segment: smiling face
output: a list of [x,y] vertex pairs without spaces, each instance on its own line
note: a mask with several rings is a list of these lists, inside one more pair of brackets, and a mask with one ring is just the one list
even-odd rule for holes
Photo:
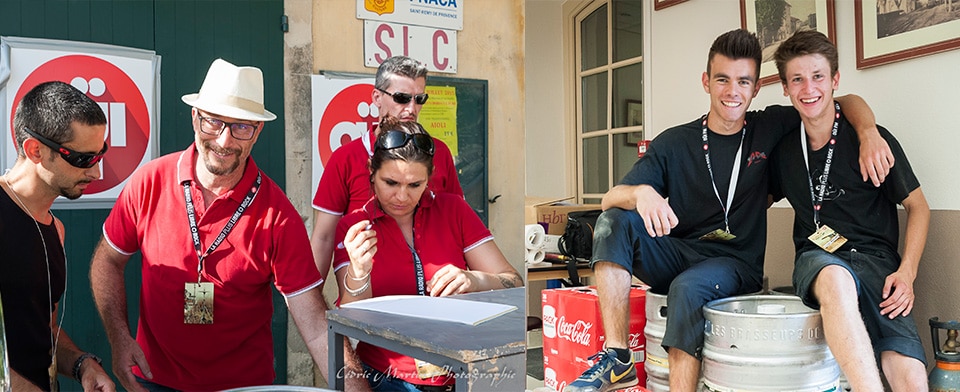
[[[201,111],[195,108],[193,112],[193,125],[195,133],[195,142],[200,157],[207,172],[216,176],[242,175],[242,170],[238,171],[249,156],[255,143],[262,129],[262,122],[236,119]],[[250,140],[239,140],[233,137],[230,127],[226,127],[217,135],[211,135],[201,131],[201,120],[197,114],[206,118],[210,118],[229,123],[244,123],[254,125],[258,128]]]
[[820,119],[826,116],[834,117],[833,94],[839,83],[839,71],[831,75],[830,62],[823,56],[819,54],[811,54],[796,57],[786,63],[784,69],[784,79],[783,84],[784,95],[789,97],[793,105],[805,121]]
[[426,189],[429,174],[427,166],[422,163],[400,160],[386,160],[372,176],[374,191],[382,209],[388,215],[396,219],[412,215],[423,193]]
[[707,125],[714,131],[723,133],[727,131],[734,132],[738,131],[742,128],[745,114],[749,107],[752,100],[760,90],[757,83],[756,64],[754,60],[749,58],[733,59],[717,53],[710,61],[710,74],[705,72],[702,76],[703,89],[711,96],[710,114]]

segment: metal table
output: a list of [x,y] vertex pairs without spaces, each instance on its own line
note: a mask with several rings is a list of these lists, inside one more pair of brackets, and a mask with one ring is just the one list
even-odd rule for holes
[[459,299],[506,304],[516,306],[516,310],[475,326],[451,322],[438,321],[359,309],[342,308],[327,311],[329,348],[329,389],[344,390],[344,379],[336,375],[344,366],[343,343],[346,336],[450,369],[456,375],[456,387],[458,392],[487,391],[522,391],[525,387],[525,288],[516,288],[465,294],[451,297]]

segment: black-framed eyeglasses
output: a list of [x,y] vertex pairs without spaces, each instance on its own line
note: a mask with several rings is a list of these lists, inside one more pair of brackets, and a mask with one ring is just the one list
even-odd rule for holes
[[426,93],[413,95],[406,93],[397,92],[393,93],[390,93],[382,89],[378,88],[376,89],[387,95],[391,96],[394,101],[398,104],[404,105],[409,103],[413,99],[417,105],[421,105],[425,104],[430,96]]
[[412,141],[415,148],[433,157],[435,151],[435,147],[432,137],[427,134],[411,134],[401,131],[391,130],[378,137],[377,141],[376,148],[385,150],[389,150],[399,148],[405,146],[408,142]]
[[29,135],[60,154],[65,161],[72,166],[85,169],[90,168],[98,164],[103,158],[108,149],[108,144],[104,142],[102,150],[96,153],[86,153],[73,150],[46,138],[29,129],[24,127],[24,131]]
[[239,140],[249,140],[253,138],[257,129],[257,125],[242,123],[233,123],[227,122],[214,118],[206,117],[197,112],[197,116],[200,121],[200,131],[205,134],[213,136],[218,136],[222,133],[224,129],[229,128],[232,137]]

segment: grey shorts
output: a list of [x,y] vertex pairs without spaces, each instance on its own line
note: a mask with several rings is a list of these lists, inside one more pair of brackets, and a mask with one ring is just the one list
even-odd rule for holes
[[880,314],[879,304],[883,301],[882,292],[886,277],[897,270],[900,264],[900,256],[878,252],[872,255],[861,251],[839,251],[832,254],[819,249],[804,252],[797,257],[793,277],[793,283],[797,293],[806,305],[819,310],[819,304],[811,292],[811,284],[822,269],[830,265],[838,265],[850,272],[856,283],[861,315],[873,347],[879,365],[881,351],[893,351],[917,359],[926,365],[926,359],[915,321],[912,315],[896,317],[892,320]]

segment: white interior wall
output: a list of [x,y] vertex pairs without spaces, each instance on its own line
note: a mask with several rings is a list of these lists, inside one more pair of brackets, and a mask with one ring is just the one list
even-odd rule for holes
[[[527,115],[525,140],[526,166],[526,196],[557,197],[572,196],[575,188],[571,187],[566,176],[556,176],[552,173],[565,172],[568,162],[573,158],[567,155],[566,138],[569,131],[564,127],[563,76],[562,72],[563,56],[562,24],[557,21],[562,20],[561,3],[554,0],[528,0],[526,4],[525,65],[525,98]],[[551,176],[532,176],[531,173],[551,173]]]

